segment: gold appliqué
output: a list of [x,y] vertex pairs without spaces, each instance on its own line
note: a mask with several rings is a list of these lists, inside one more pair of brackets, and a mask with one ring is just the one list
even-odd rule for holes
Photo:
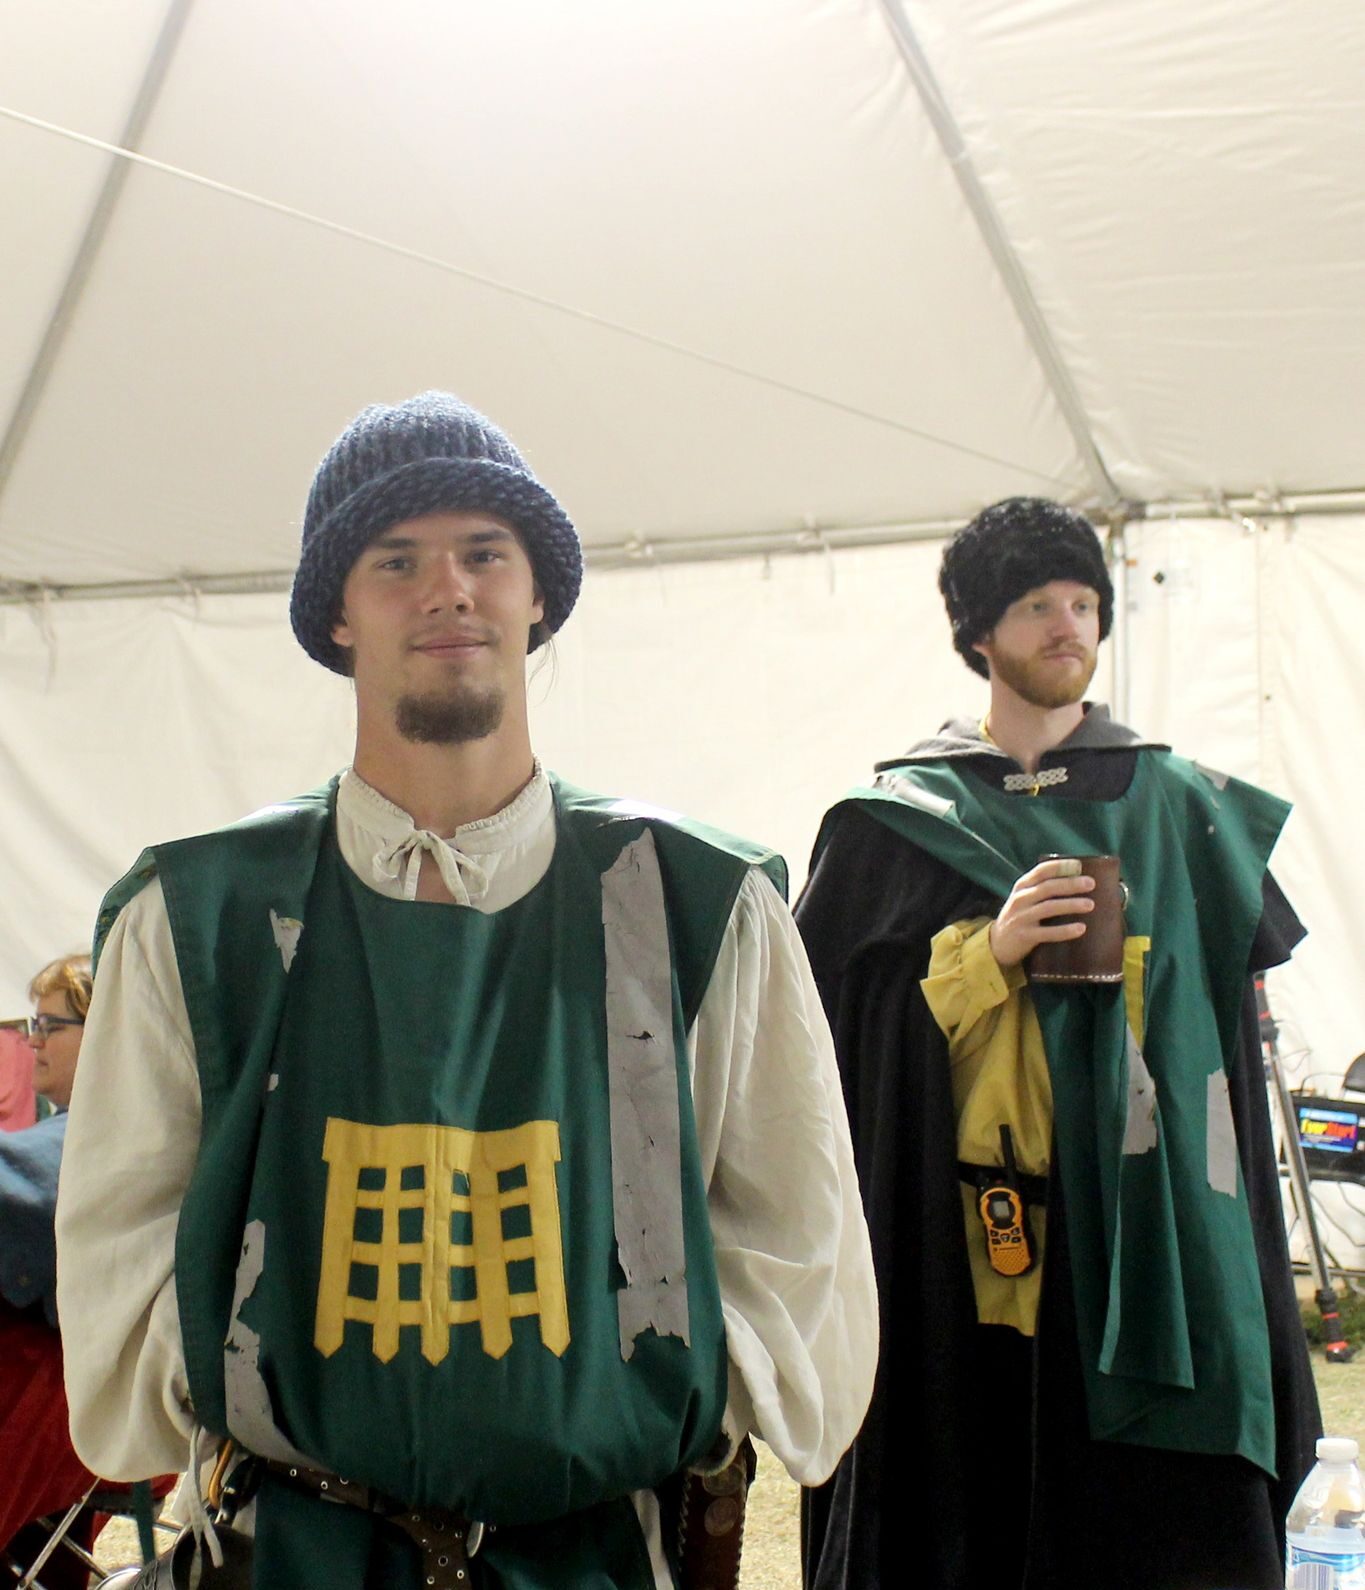
[[1152,943],[1150,936],[1129,935],[1124,941],[1124,978],[1123,982],[1127,1021],[1139,1047],[1145,1042],[1145,988],[1146,966]]
[[[347,1319],[371,1325],[374,1356],[387,1363],[398,1353],[400,1326],[420,1326],[422,1356],[435,1365],[448,1356],[451,1326],[478,1322],[484,1353],[500,1359],[512,1345],[512,1318],[538,1316],[541,1342],[558,1357],[570,1342],[555,1164],[560,1160],[559,1123],[542,1119],[501,1131],[475,1132],[453,1127],[416,1124],[380,1126],[328,1118],[322,1155],[328,1167],[321,1267],[315,1321],[315,1347],[327,1357],[341,1347]],[[529,1290],[511,1291],[508,1265],[527,1258],[534,1261],[534,1284]],[[521,1205],[529,1210],[529,1234],[509,1237],[504,1234],[504,1213]],[[375,1296],[357,1296],[352,1290],[352,1267],[371,1267],[375,1273]],[[377,1241],[356,1237],[358,1213],[379,1210]],[[452,1271],[473,1271],[473,1297],[452,1297]],[[400,1297],[400,1268],[414,1267],[419,1284],[417,1298]],[[467,1215],[470,1241],[452,1240],[452,1220]],[[400,1240],[400,1214],[417,1211],[402,1224],[416,1228]],[[362,1171],[373,1184],[361,1187]],[[507,1184],[520,1172],[522,1184]]]

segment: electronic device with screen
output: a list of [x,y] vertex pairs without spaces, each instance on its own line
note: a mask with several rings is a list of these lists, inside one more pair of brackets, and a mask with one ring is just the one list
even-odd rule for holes
[[1365,1182],[1365,1105],[1357,1105],[1349,1100],[1302,1093],[1293,1093],[1299,1138],[1307,1165],[1314,1175]]

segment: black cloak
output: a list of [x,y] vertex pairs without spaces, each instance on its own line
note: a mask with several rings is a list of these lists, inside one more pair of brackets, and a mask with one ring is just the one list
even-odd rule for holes
[[[1251,973],[1284,962],[1305,931],[1268,873],[1229,1087],[1265,1301],[1276,1417],[1277,1479],[1240,1457],[1175,1452],[1089,1438],[1060,1177],[1049,1181],[1045,1276],[1036,1337],[977,1323],[960,1199],[947,1045],[920,992],[934,934],[953,920],[996,913],[1001,903],[855,805],[844,804],[826,817],[796,914],[835,1039],[880,1289],[881,1357],[871,1408],[859,1437],[829,1483],[803,1498],[802,1547],[806,1590],[898,1590],[905,1582],[935,1590],[1280,1590],[1284,1582],[1283,1518],[1308,1467],[1321,1425],[1287,1251]],[[1128,788],[1142,741],[1094,707],[1071,737],[1044,757],[1039,771],[1066,766],[1066,797],[1111,800]],[[939,736],[894,762],[950,757],[998,788],[1022,770],[968,724],[949,724]]]

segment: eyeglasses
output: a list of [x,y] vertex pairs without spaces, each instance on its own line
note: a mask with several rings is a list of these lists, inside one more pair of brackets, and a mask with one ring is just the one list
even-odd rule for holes
[[41,1038],[45,1043],[55,1029],[62,1027],[79,1027],[85,1024],[83,1018],[73,1018],[47,1014],[39,1014],[27,1020],[27,1035],[31,1038]]

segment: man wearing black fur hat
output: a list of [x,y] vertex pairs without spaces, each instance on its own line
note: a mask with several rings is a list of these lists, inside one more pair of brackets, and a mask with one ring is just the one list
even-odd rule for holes
[[[567,619],[583,564],[574,527],[501,430],[447,393],[361,413],[322,460],[309,497],[290,615],[306,652],[354,681],[358,728],[353,766],[323,789],[211,834],[152,848],[107,898],[96,934],[99,963],[59,1202],[59,1287],[75,1447],[99,1474],[128,1480],[182,1466],[187,1446],[228,1436],[258,1459],[254,1582],[271,1590],[543,1590],[549,1586],[672,1590],[677,1565],[739,1527],[731,1488],[716,1511],[688,1472],[725,1470],[746,1431],[760,1433],[798,1479],[823,1479],[856,1430],[869,1396],[877,1321],[870,1262],[829,1034],[771,854],[681,818],[586,793],[547,773],[533,755],[527,720],[525,658]],[[708,1520],[680,1543],[676,1495],[686,1486]]]
[[[832,810],[825,819],[797,915],[835,1036],[878,1270],[884,1346],[872,1411],[831,1484],[807,1496],[804,1547],[808,1590],[888,1586],[912,1575],[935,1590],[1263,1590],[1283,1584],[1283,1515],[1311,1458],[1318,1414],[1287,1261],[1250,973],[1284,961],[1304,931],[1265,868],[1287,808],[1263,792],[1174,757],[1083,700],[1112,619],[1113,591],[1097,534],[1079,514],[1042,499],[1010,499],[986,510],[947,543],[939,576],[958,652],[991,686],[983,722],[950,722]],[[1106,983],[1043,983],[1025,964],[1041,946],[1080,946],[1096,902],[1077,858],[1118,855],[1128,898]]]

